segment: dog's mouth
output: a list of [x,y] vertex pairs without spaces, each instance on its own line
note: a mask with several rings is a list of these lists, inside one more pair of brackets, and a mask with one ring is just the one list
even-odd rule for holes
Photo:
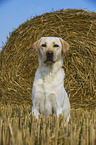
[[47,63],[52,64],[50,63],[55,63],[54,59],[54,55],[53,51],[49,50],[46,52],[46,61],[45,59],[44,63]]
[[51,64],[52,63],[56,63],[54,62],[56,61],[47,59],[43,62],[46,63]]

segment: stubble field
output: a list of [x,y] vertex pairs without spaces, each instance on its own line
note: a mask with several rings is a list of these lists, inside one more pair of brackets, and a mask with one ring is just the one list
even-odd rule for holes
[[96,143],[96,110],[92,110],[90,111],[82,109],[71,109],[71,118],[68,124],[64,124],[64,116],[60,115],[59,118],[55,118],[55,116],[51,116],[51,114],[47,119],[43,116],[39,116],[39,120],[37,121],[35,117],[30,114],[31,110],[31,106],[25,105],[6,105],[0,104],[0,145],[64,145],[95,145]]

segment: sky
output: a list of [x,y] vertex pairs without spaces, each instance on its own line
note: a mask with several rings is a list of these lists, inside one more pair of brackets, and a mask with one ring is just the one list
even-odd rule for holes
[[55,11],[62,9],[66,9],[70,8],[74,9],[82,9],[90,11],[96,12],[96,0],[0,0],[0,50],[2,50],[2,46],[6,45],[7,37],[9,37],[9,33],[14,31],[17,28],[24,22],[27,20],[29,20],[34,17],[34,16],[43,14],[43,13]]

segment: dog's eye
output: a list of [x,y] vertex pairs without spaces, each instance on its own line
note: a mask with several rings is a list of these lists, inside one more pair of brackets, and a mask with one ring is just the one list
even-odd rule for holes
[[45,44],[40,45],[43,47],[44,47],[48,46]]
[[54,44],[53,47],[59,47],[59,45],[58,44]]

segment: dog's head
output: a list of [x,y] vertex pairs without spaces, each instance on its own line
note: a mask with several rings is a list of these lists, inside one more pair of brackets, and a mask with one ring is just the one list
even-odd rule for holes
[[61,38],[55,37],[41,37],[40,39],[33,44],[33,47],[36,51],[39,50],[39,58],[42,62],[46,64],[50,64],[55,63],[55,62],[60,60],[61,58],[62,60],[62,53],[66,54],[66,53],[69,49],[69,44]]

